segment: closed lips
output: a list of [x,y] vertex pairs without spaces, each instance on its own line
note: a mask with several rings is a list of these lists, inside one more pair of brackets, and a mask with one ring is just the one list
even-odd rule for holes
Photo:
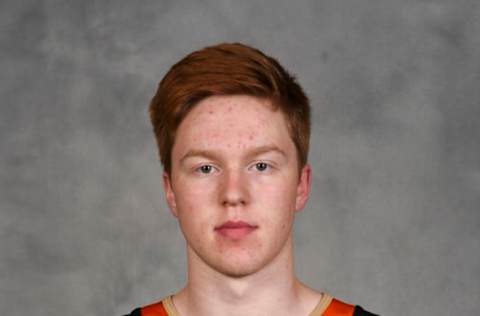
[[227,222],[216,228],[215,228],[216,230],[221,229],[226,229],[245,228],[256,228],[257,226],[247,223],[249,222],[239,221],[227,221]]

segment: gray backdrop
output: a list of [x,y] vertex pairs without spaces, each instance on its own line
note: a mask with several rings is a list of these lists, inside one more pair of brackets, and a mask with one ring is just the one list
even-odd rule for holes
[[298,276],[311,286],[384,315],[480,315],[480,143],[480,6],[477,0],[426,1],[264,1],[253,4],[245,1],[7,1],[0,1],[1,84],[0,159],[0,309],[4,315],[118,315],[181,289],[185,281],[186,262],[183,237],[166,206],[161,188],[161,171],[146,108],[159,80],[173,63],[192,50],[223,41],[240,41],[257,47],[279,59],[291,72],[296,74],[312,100],[314,125],[310,159],[314,167],[314,184],[309,206],[297,218],[295,229]]

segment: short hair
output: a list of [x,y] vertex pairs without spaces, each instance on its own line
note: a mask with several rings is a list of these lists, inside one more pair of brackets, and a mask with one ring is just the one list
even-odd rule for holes
[[310,107],[308,98],[294,77],[281,66],[278,61],[255,48],[239,43],[223,43],[207,47],[189,54],[171,67],[159,84],[156,93],[152,99],[149,108],[150,116],[158,146],[160,158],[165,172],[171,175],[171,156],[177,129],[182,121],[193,107],[200,101],[210,96],[239,95],[246,95],[270,99],[275,111],[278,107],[284,115],[289,130],[290,136],[296,147],[299,170],[307,163],[310,137]]

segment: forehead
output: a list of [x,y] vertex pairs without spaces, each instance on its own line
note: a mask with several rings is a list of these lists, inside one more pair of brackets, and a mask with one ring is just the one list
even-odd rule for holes
[[200,101],[186,116],[177,130],[173,153],[193,146],[200,150],[211,149],[246,149],[258,146],[273,145],[280,147],[288,147],[292,143],[284,116],[280,110],[274,108],[270,100],[244,95],[236,95],[232,96],[213,96]]
[[266,121],[281,113],[276,110],[269,99],[255,97],[244,95],[232,95],[230,96],[211,96],[199,102],[187,115],[183,121],[189,121],[190,124],[199,120],[223,120],[233,118],[233,116],[242,114],[242,117],[248,116],[255,121]]

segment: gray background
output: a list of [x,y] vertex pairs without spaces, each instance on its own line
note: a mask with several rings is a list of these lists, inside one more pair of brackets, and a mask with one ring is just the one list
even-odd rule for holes
[[4,315],[120,315],[178,290],[185,283],[185,254],[183,237],[165,205],[161,185],[161,171],[146,108],[159,80],[173,63],[192,50],[223,41],[240,41],[257,47],[279,59],[283,65],[297,76],[312,100],[314,125],[310,159],[314,167],[314,187],[308,208],[296,218],[296,267],[300,278],[313,287],[385,315],[480,315],[480,123],[480,6],[477,0],[425,1],[266,1],[255,3],[238,1],[19,1],[0,1],[1,84],[0,159],[0,309]]

